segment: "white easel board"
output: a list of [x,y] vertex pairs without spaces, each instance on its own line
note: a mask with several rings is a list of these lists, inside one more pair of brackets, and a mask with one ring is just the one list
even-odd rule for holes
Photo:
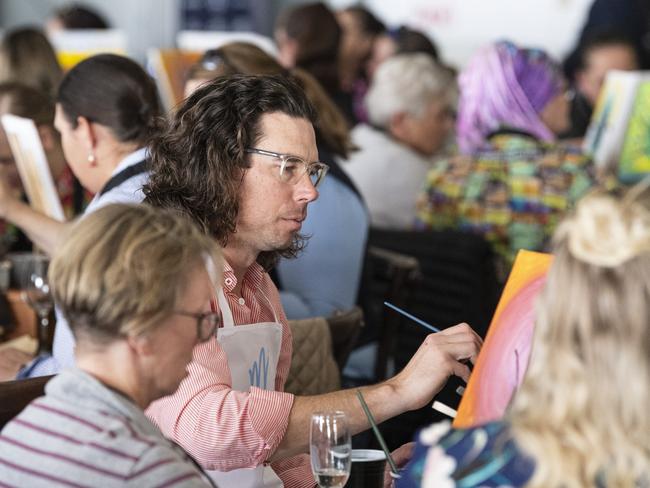
[[60,199],[54,183],[41,141],[35,124],[32,120],[12,115],[2,115],[1,122],[7,136],[23,186],[32,207],[36,210],[60,221],[65,221],[65,217]]

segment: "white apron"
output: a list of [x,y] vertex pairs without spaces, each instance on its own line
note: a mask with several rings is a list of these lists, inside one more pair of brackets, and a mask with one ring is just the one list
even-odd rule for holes
[[[226,354],[231,376],[233,390],[248,392],[251,386],[269,390],[274,389],[282,339],[282,326],[268,298],[263,295],[273,312],[275,321],[235,326],[231,310],[222,290],[218,291],[217,297],[223,320],[223,327],[217,330],[217,340]],[[255,468],[243,468],[227,472],[207,471],[211,478],[220,486],[235,486],[239,488],[283,488],[283,483],[270,466],[261,465]]]

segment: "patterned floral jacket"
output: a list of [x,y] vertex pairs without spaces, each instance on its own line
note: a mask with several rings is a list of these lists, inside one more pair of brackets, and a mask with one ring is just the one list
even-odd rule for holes
[[532,137],[519,132],[498,132],[490,138],[490,146],[474,156],[458,155],[438,162],[428,174],[423,192],[418,199],[416,229],[454,228],[479,233],[485,236],[508,270],[519,248],[538,251],[543,249],[561,217],[594,183],[593,169],[589,160],[576,148],[544,145]]
[[489,423],[483,426],[467,429],[451,429],[450,422],[446,421],[431,426],[419,432],[412,459],[406,467],[396,486],[400,488],[442,488],[499,487],[517,487],[524,486],[532,476],[535,464],[519,450],[510,435],[507,424],[500,422]]

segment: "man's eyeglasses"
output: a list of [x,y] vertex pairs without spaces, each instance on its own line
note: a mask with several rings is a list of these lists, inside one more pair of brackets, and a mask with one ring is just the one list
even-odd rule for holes
[[257,154],[275,158],[280,161],[279,174],[280,180],[287,183],[295,184],[307,173],[312,183],[316,188],[322,182],[330,167],[323,162],[307,162],[297,156],[287,154],[283,154],[256,148],[247,148],[245,152],[251,154]]
[[173,313],[180,315],[190,317],[196,319],[197,331],[197,337],[199,342],[204,342],[210,339],[214,335],[216,330],[221,325],[222,321],[220,313],[215,312],[195,313],[177,310]]

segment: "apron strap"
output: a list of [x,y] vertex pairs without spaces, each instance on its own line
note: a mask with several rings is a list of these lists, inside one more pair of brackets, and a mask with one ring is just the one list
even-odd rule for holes
[[275,310],[268,297],[264,293],[260,291],[261,295],[263,296],[267,303],[274,316],[274,320],[276,323],[280,323],[280,322],[277,315]]
[[148,162],[145,160],[128,167],[111,177],[100,191],[98,196],[101,196],[133,177],[140,174],[145,173],[148,169]]
[[[217,299],[222,316],[224,328],[231,327],[235,327],[233,316],[230,307],[223,291],[222,286],[217,293]],[[276,312],[268,297],[264,293],[260,291],[260,293],[267,303],[274,316],[274,322],[280,323]]]
[[224,328],[234,327],[234,321],[233,316],[226,298],[223,291],[223,288],[220,287],[217,294],[217,298],[223,321]]

